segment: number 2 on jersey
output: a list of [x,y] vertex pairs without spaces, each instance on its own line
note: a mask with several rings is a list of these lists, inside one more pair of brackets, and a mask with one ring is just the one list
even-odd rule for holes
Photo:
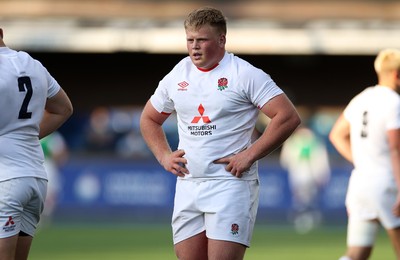
[[367,127],[368,125],[368,111],[364,111],[363,114],[362,124],[361,135],[362,138],[366,138],[368,135]]
[[25,76],[18,78],[18,87],[20,92],[26,92],[26,94],[20,109],[18,119],[27,119],[31,118],[32,114],[31,112],[28,112],[28,106],[32,96],[33,91],[31,81],[29,77]]

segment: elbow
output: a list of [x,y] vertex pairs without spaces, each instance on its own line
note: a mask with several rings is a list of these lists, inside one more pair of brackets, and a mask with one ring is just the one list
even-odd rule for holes
[[72,116],[74,111],[72,104],[69,104],[71,105],[65,107],[63,114],[63,115],[65,119],[66,120]]
[[291,124],[293,131],[297,129],[300,125],[302,122],[300,117],[297,113],[291,117]]
[[331,131],[328,136],[329,141],[335,146],[337,142],[338,138],[337,134],[333,131]]
[[286,125],[286,129],[288,133],[288,135],[287,137],[291,135],[300,125],[301,124],[301,120],[300,116],[296,113],[297,114],[293,115],[285,120],[283,121],[286,122],[281,125]]
[[333,133],[331,132],[328,137],[329,141],[333,144],[334,144],[334,140],[335,140]]
[[294,120],[295,121],[294,125],[295,123],[295,128],[297,128],[302,122],[302,121],[299,115],[297,114]]
[[72,105],[68,108],[67,112],[67,116],[69,117],[73,115],[74,110]]

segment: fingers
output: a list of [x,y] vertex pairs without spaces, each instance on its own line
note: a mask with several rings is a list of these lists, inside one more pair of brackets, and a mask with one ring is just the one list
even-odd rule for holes
[[170,172],[177,176],[182,177],[186,176],[185,175],[185,174],[180,171],[176,170],[177,169],[172,169]]
[[183,157],[185,155],[185,151],[182,149],[180,149],[173,152],[173,154],[174,154],[178,157]]
[[238,177],[236,178],[241,178],[243,175],[244,170],[242,170],[234,166],[232,159],[232,157],[224,157],[226,158],[221,158],[217,160],[214,161],[214,163],[219,164],[227,164],[225,168],[225,170],[231,173],[232,175]]
[[230,163],[230,158],[228,157],[224,157],[226,158],[221,158],[212,162],[216,163],[214,164],[226,164]]
[[189,172],[187,168],[186,167],[187,162],[186,158],[182,157],[185,155],[185,151],[183,150],[177,150],[173,152],[171,156],[172,157],[170,167],[169,169],[166,169],[175,175],[180,177],[184,177],[187,174],[189,174]]
[[395,216],[399,217],[400,215],[400,210],[399,206],[395,206],[392,211]]

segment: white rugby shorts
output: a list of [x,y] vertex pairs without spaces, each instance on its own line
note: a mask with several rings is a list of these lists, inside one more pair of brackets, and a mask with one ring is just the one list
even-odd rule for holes
[[40,215],[43,211],[44,201],[46,196],[47,180],[33,177],[23,177],[21,178],[15,178],[0,182],[0,212],[2,213],[0,216],[0,238],[4,238],[13,236],[17,234],[21,231],[31,236],[34,236],[36,228],[40,219]]
[[400,218],[395,216],[392,211],[394,205],[397,197],[398,192],[395,183],[383,179],[379,180],[370,180],[361,175],[351,175],[346,200],[346,207],[352,222],[359,220],[363,221],[377,219],[385,229],[392,229],[400,226]]
[[176,184],[175,203],[172,221],[173,237],[174,245],[204,231],[209,239],[229,241],[239,243],[249,247],[254,227],[258,207],[259,197],[259,180],[242,180],[238,179],[195,181],[178,179]]

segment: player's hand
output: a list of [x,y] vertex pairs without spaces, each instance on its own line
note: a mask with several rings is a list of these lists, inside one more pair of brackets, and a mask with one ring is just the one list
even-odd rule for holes
[[225,168],[227,170],[226,171],[230,172],[233,176],[240,178],[242,177],[244,172],[248,171],[248,170],[251,166],[253,164],[246,155],[244,151],[235,155],[222,158],[215,160],[214,163],[219,164],[227,164]]
[[166,170],[172,173],[177,176],[182,177],[189,173],[189,172],[185,165],[187,164],[187,160],[182,156],[186,155],[184,150],[177,150],[165,156],[161,162],[161,164],[165,169]]

